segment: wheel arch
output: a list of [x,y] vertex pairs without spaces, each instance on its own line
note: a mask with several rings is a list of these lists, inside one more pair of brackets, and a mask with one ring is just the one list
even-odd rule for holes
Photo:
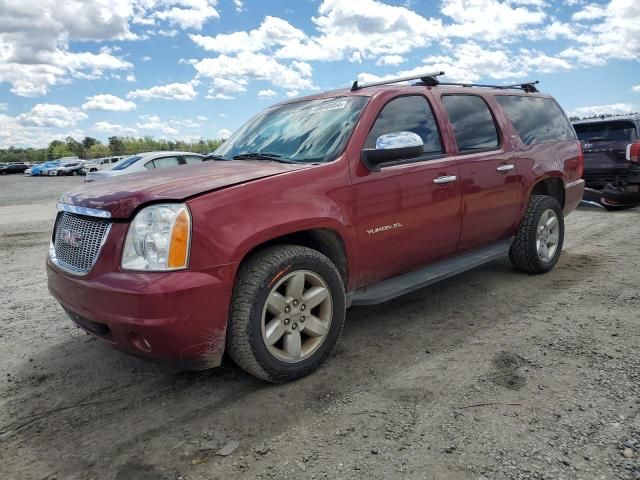
[[328,257],[336,267],[344,283],[345,289],[348,289],[350,274],[348,253],[343,237],[337,230],[330,228],[322,227],[294,231],[267,239],[253,246],[243,254],[240,263],[245,261],[254,254],[268,247],[276,245],[297,245],[306,247],[317,251]]
[[531,188],[527,200],[534,195],[543,195],[550,196],[556,199],[560,205],[562,209],[564,209],[565,201],[565,185],[563,179],[558,176],[547,176],[536,181]]

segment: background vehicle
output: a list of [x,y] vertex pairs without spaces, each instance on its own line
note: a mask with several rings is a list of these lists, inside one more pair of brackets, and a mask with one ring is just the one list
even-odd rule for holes
[[586,182],[585,199],[601,203],[604,207],[610,210],[615,210],[633,207],[640,204],[640,162],[637,155],[633,157],[627,158],[630,143],[636,145],[635,149],[640,148],[640,115],[627,116],[602,117],[574,122],[573,125],[581,142],[584,155],[585,164],[583,177]]
[[11,163],[0,165],[0,175],[5,175],[9,174],[22,173],[29,168],[29,165],[25,163],[20,162],[18,163]]
[[31,168],[31,175],[34,176],[39,176],[43,174],[43,171],[49,168],[55,167],[59,165],[60,161],[56,160],[57,161],[51,161],[43,163],[36,165]]
[[149,170],[179,166],[184,164],[201,163],[205,156],[196,153],[186,152],[164,151],[150,152],[133,155],[120,160],[109,169],[92,172],[88,172],[86,178],[85,182],[91,182],[116,176]]
[[56,167],[46,170],[48,175],[52,176],[78,175],[78,173],[83,167],[85,161],[79,160],[76,161],[62,162]]
[[494,89],[441,84],[435,74],[422,76],[412,86],[392,85],[410,78],[372,84],[286,101],[262,112],[237,131],[210,158],[214,161],[192,167],[133,174],[117,181],[84,186],[61,196],[47,267],[50,291],[77,325],[125,352],[197,368],[218,366],[225,349],[239,366],[261,379],[280,383],[308,375],[330,355],[341,333],[347,306],[378,304],[508,254],[519,271],[537,275],[552,270],[561,254],[564,236],[564,215],[574,210],[583,196],[582,154],[572,126],[553,98],[539,93],[532,83]]
[[112,156],[114,157],[108,157],[96,159],[86,162],[80,172],[81,175],[85,175],[90,172],[93,172],[110,168],[114,164],[126,157]]

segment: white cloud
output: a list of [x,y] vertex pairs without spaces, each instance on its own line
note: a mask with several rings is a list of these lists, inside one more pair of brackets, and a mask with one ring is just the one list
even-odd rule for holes
[[636,85],[632,87],[632,91],[638,93],[640,93],[640,84],[638,85]]
[[217,132],[217,137],[220,139],[226,140],[228,138],[232,135],[232,132],[230,130],[226,129],[222,129]]
[[134,128],[130,127],[126,127],[119,124],[113,124],[106,121],[101,121],[95,123],[92,128],[95,131],[103,133],[110,135],[137,135],[138,131]]
[[606,10],[602,6],[595,4],[590,4],[585,6],[582,10],[574,13],[571,18],[574,21],[588,20],[586,21],[595,20],[601,18],[606,15]]
[[300,94],[301,93],[297,90],[291,90],[286,92],[286,96],[289,98],[293,98],[299,96]]
[[20,0],[4,0],[0,13],[0,24],[5,25],[0,34],[0,81],[11,84],[11,92],[20,96],[36,96],[46,94],[50,87],[69,82],[73,79],[100,79],[109,71],[130,69],[132,64],[114,55],[112,50],[105,50],[95,53],[88,51],[72,52],[69,48],[69,40],[94,41],[135,39],[135,35],[128,28],[128,18],[132,11],[130,0],[94,0],[90,1],[68,0],[39,0],[35,2]]
[[376,65],[382,66],[389,65],[398,65],[405,62],[406,58],[400,55],[386,55],[381,57],[376,61]]
[[147,62],[152,60],[153,59],[149,56],[143,56],[141,59],[142,62]]
[[197,120],[202,121],[206,121],[209,119],[205,116],[203,115],[199,115],[195,118],[197,118]]
[[174,83],[163,85],[154,86],[148,89],[140,89],[132,91],[127,94],[127,98],[138,98],[147,101],[153,98],[172,100],[190,101],[198,97],[193,82],[188,82],[186,83]]
[[441,10],[442,14],[452,19],[454,23],[445,26],[445,32],[448,37],[460,37],[469,39],[489,41],[502,40],[506,37],[519,35],[524,26],[541,24],[547,16],[541,8],[543,2],[526,2],[530,5],[512,5],[508,2],[496,0],[444,0]]
[[0,102],[0,111],[4,111],[8,110],[8,103],[4,102]]
[[234,2],[236,12],[243,12],[245,9],[243,0],[233,0],[233,4]]
[[17,117],[13,117],[5,114],[0,114],[0,148],[7,148],[11,146],[20,147],[40,147],[45,146],[51,141],[55,139],[64,139],[64,135],[58,133],[52,132],[50,128],[26,125],[20,122]]
[[214,82],[222,80],[239,83],[251,80],[262,80],[271,82],[273,85],[285,88],[295,88],[306,89],[313,88],[311,76],[311,66],[303,62],[293,62],[289,65],[282,64],[270,56],[244,51],[235,56],[221,55],[217,57],[204,59],[194,64],[199,78],[209,78]]
[[587,117],[601,115],[624,114],[635,113],[640,111],[640,106],[638,105],[626,103],[617,103],[613,104],[594,106],[588,106],[575,108],[570,111],[571,116]]
[[85,103],[82,105],[82,109],[87,110],[123,111],[130,111],[135,109],[136,105],[134,102],[122,99],[116,96],[109,94],[99,94],[87,98]]
[[70,108],[57,104],[37,104],[32,108],[30,112],[22,113],[16,117],[19,122],[25,125],[40,127],[46,127],[67,128],[74,127],[77,123],[89,117],[85,113],[77,109]]
[[137,129],[141,130],[154,131],[158,131],[164,134],[173,135],[177,135],[180,133],[179,130],[173,127],[169,126],[168,122],[161,120],[159,116],[155,115],[141,115],[139,118],[143,121],[136,123]]
[[191,28],[200,30],[204,24],[211,19],[220,17],[218,11],[214,8],[217,4],[217,0],[181,0],[177,1],[164,2],[173,5],[169,8],[153,13],[153,17],[158,19],[167,21],[170,25],[176,25],[183,29],[187,29]]
[[135,82],[136,80],[136,78],[134,74],[128,74],[126,78],[126,81],[129,82]]
[[270,89],[264,89],[266,90],[262,90],[258,91],[258,94],[257,94],[259,98],[268,98],[276,96],[277,94],[276,92]]

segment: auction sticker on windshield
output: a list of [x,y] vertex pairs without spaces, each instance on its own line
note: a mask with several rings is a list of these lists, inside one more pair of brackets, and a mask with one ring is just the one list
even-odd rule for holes
[[347,105],[348,101],[345,99],[341,100],[337,100],[324,103],[320,105],[315,106],[310,109],[310,113],[314,113],[335,110],[342,109]]

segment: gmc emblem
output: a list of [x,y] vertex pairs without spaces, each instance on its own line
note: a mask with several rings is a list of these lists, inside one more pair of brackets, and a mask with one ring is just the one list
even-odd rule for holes
[[60,240],[64,243],[72,247],[78,247],[81,245],[83,237],[81,233],[69,230],[70,229],[62,229],[60,236]]

